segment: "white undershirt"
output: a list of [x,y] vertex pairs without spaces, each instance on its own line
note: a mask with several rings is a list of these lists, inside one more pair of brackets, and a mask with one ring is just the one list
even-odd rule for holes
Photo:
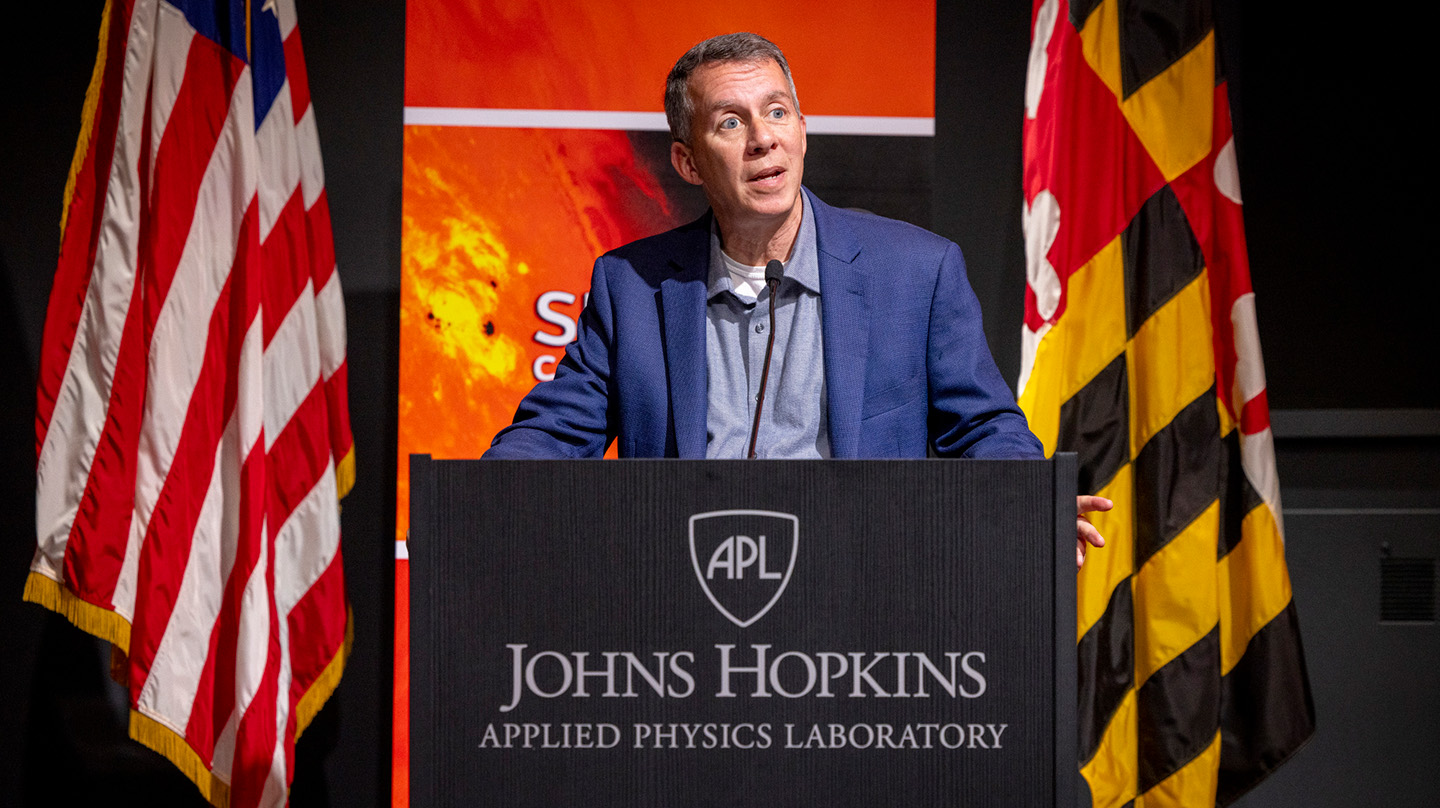
[[751,266],[740,263],[722,251],[726,269],[731,281],[732,289],[737,296],[748,302],[752,302],[756,300],[761,289],[765,288],[765,266]]

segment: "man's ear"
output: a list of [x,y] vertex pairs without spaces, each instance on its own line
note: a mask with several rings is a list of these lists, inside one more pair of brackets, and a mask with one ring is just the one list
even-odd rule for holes
[[695,166],[690,148],[682,142],[673,141],[670,154],[672,165],[680,176],[688,183],[698,186],[704,184]]

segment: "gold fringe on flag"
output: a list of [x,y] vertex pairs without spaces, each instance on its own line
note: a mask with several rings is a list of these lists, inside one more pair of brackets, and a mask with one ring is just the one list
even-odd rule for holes
[[99,638],[108,641],[121,650],[128,652],[130,637],[130,624],[119,614],[81,599],[58,582],[40,573],[32,571],[28,576],[23,595],[23,600],[41,605],[64,616],[74,625],[82,630]]

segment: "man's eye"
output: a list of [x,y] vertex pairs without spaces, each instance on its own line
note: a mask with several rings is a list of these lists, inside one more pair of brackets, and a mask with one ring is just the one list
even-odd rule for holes
[[775,108],[770,112],[770,116],[774,119],[783,119],[786,115],[786,111],[782,108]]
[[720,127],[722,130],[726,130],[738,128],[739,124],[738,118],[731,117],[726,119],[721,122]]

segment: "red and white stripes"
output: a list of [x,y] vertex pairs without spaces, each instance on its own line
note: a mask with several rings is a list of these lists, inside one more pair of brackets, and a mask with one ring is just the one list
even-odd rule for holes
[[197,31],[179,7],[155,0],[111,0],[65,212],[62,250],[46,326],[37,412],[37,550],[25,596],[56,609],[127,654],[133,736],[169,756],[215,804],[283,805],[293,765],[293,741],[338,681],[348,642],[337,501],[353,480],[353,452],[346,413],[344,319],[316,132],[291,0],[252,14],[251,25],[279,24],[287,79],[257,127],[250,60]]

